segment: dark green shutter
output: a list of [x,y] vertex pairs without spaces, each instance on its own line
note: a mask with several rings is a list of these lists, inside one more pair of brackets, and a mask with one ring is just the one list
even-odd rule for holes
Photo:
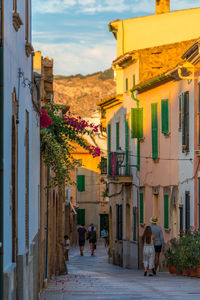
[[169,195],[164,195],[164,228],[167,229],[169,228]]
[[107,129],[107,174],[110,175],[110,159],[111,143],[111,126],[112,125],[108,124]]
[[126,91],[128,91],[128,78],[126,78]]
[[116,150],[120,149],[119,148],[119,122],[117,122],[116,125]]
[[184,145],[184,150],[190,151],[189,150],[189,93],[188,91],[183,94],[182,105],[182,113],[183,111],[182,118],[182,145]]
[[140,193],[140,224],[143,224],[144,222],[144,194],[142,193]]
[[131,111],[131,137],[134,138],[142,138],[143,136],[143,108],[132,108]]
[[179,98],[179,130],[180,132],[182,125],[181,127],[182,115],[182,96],[180,93]]
[[161,108],[162,124],[162,133],[166,134],[169,133],[169,106],[168,99],[162,100],[161,101]]
[[151,106],[151,113],[152,129],[152,157],[153,159],[157,159],[158,157],[158,122],[157,107],[157,103],[152,103]]
[[84,191],[85,191],[85,175],[77,175],[77,189],[79,192]]
[[133,75],[133,89],[135,86],[135,75]]
[[126,161],[126,165],[125,174],[128,175],[129,175],[129,125],[128,120],[125,120],[125,147]]
[[77,225],[80,225],[85,224],[85,209],[78,209],[77,212]]

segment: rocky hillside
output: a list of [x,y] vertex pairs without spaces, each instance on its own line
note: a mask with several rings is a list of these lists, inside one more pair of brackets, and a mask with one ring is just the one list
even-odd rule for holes
[[108,69],[103,72],[100,72],[83,76],[84,75],[79,74],[72,76],[68,76],[56,75],[54,78],[54,101],[59,104],[70,105],[70,111],[83,117],[89,117],[97,108],[96,104],[101,100],[105,98],[109,97],[115,94],[116,85],[113,79],[114,78],[112,69]]

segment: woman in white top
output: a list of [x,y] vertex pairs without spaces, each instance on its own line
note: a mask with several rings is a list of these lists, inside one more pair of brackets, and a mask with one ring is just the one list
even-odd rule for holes
[[143,234],[142,239],[144,245],[143,250],[143,261],[144,267],[145,273],[144,271],[144,276],[147,276],[147,271],[149,267],[149,276],[153,276],[152,271],[152,269],[154,269],[155,250],[154,247],[155,241],[155,237],[156,236],[152,235],[152,231],[150,226],[146,226],[146,227]]

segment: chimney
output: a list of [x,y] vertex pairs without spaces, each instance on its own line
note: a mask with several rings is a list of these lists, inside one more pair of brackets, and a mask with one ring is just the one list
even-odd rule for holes
[[155,10],[156,14],[160,14],[170,12],[170,0],[156,0],[156,8]]

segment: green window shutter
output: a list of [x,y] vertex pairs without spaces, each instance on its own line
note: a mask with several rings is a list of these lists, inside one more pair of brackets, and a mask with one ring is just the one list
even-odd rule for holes
[[84,191],[85,191],[85,175],[77,175],[77,189],[79,192]]
[[116,125],[116,150],[118,150],[120,145],[119,142],[119,122],[117,122]]
[[169,228],[169,195],[164,195],[164,228],[167,229]]
[[133,75],[133,89],[135,86],[135,75]]
[[161,108],[162,124],[162,133],[165,134],[169,133],[169,106],[168,99],[162,100],[161,101]]
[[134,138],[142,138],[143,136],[143,108],[132,108],[131,111],[131,137]]
[[142,193],[140,193],[140,224],[143,224],[144,222],[144,194]]
[[77,212],[77,225],[85,224],[85,209],[78,209]]
[[125,149],[126,159],[126,163],[125,174],[128,175],[129,175],[130,172],[128,171],[130,170],[129,167],[129,125],[128,120],[125,120]]
[[126,78],[126,91],[128,91],[128,78]]
[[152,103],[151,106],[151,115],[152,131],[152,157],[153,159],[157,159],[158,157],[158,122],[157,107],[157,103]]

